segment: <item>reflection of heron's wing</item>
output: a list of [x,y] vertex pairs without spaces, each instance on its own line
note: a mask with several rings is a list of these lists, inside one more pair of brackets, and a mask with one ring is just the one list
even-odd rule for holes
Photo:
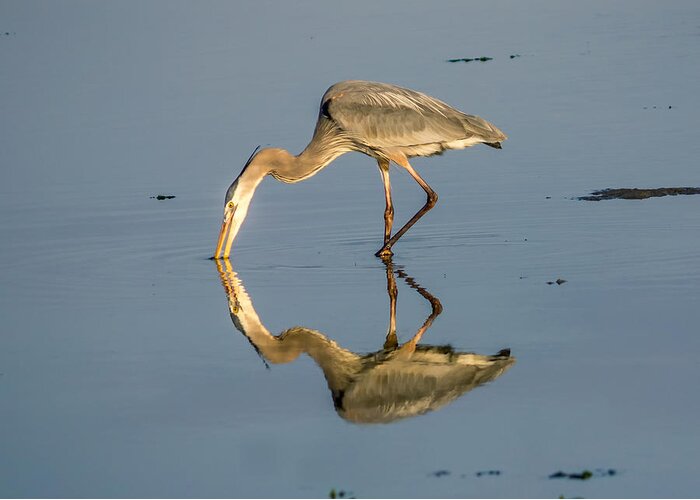
[[345,419],[358,423],[385,423],[435,410],[447,404],[463,394],[502,375],[515,361],[506,350],[494,356],[485,356],[469,353],[458,353],[444,347],[419,347],[410,359],[395,358],[381,359],[382,355],[372,355],[365,358],[365,366],[345,389],[340,397],[335,398],[337,411]]

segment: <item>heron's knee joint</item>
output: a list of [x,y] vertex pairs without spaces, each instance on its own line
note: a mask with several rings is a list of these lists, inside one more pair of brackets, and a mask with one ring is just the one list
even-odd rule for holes
[[437,203],[438,197],[437,193],[433,192],[429,193],[428,192],[427,203],[426,203],[431,209]]

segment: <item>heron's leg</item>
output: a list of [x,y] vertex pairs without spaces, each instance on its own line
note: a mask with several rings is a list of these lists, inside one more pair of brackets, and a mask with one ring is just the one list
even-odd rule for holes
[[387,285],[387,290],[390,300],[390,319],[386,339],[384,345],[384,349],[395,349],[398,345],[398,340],[396,334],[396,312],[398,291],[394,275],[392,262],[390,258],[386,258],[384,261],[386,267]]
[[398,231],[384,245],[375,255],[380,257],[391,252],[391,248],[405,232],[409,229],[426,213],[435,206],[438,198],[437,194],[413,168],[409,163],[405,156],[401,154],[401,157],[392,158],[396,163],[406,169],[409,173],[423,189],[427,195],[427,200],[424,206]]
[[[391,189],[389,173],[389,161],[384,159],[378,160],[379,169],[381,174],[384,187],[386,205],[384,215],[385,224],[384,239],[385,248],[390,239],[393,222],[394,212],[391,194]],[[391,250],[387,248],[385,251],[380,251],[376,256],[386,257],[390,257],[392,254]]]

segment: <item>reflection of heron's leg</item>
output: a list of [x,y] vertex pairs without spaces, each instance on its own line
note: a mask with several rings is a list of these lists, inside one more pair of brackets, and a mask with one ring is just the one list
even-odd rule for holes
[[442,306],[439,300],[422,287],[412,278],[400,269],[397,269],[398,276],[404,279],[408,285],[415,289],[425,298],[431,303],[431,313],[413,337],[399,348],[399,352],[403,355],[410,356],[415,350],[423,335],[432,324],[435,319],[442,311]]
[[396,334],[396,311],[398,290],[393,272],[393,267],[390,259],[385,260],[387,280],[387,289],[390,300],[390,318],[388,331],[384,345],[384,349],[393,349],[397,347],[398,341]]
[[413,278],[409,276],[401,269],[397,269],[396,273],[401,278],[412,288],[418,291],[418,293],[430,302],[432,311],[428,319],[432,322],[442,311],[442,305],[438,298],[433,295],[424,288],[419,285]]
[[391,188],[389,174],[389,167],[390,165],[388,160],[380,159],[378,161],[379,169],[381,174],[385,192],[385,196],[386,206],[384,214],[385,223],[384,242],[384,248],[376,255],[383,257],[387,257],[392,255],[390,248],[385,248],[390,239],[393,222],[394,212],[391,194]]
[[380,257],[387,254],[399,238],[426,213],[436,204],[438,198],[437,194],[432,189],[413,168],[409,163],[404,154],[392,158],[396,163],[406,169],[409,173],[424,190],[427,195],[427,200],[424,206],[398,231],[384,245],[375,255]]

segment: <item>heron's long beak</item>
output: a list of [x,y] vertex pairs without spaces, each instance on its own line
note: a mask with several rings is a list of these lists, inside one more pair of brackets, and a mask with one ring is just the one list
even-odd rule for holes
[[233,231],[231,231],[232,227],[233,217],[235,210],[224,217],[220,231],[214,256],[215,259],[224,258],[228,258],[229,256],[234,237]]

